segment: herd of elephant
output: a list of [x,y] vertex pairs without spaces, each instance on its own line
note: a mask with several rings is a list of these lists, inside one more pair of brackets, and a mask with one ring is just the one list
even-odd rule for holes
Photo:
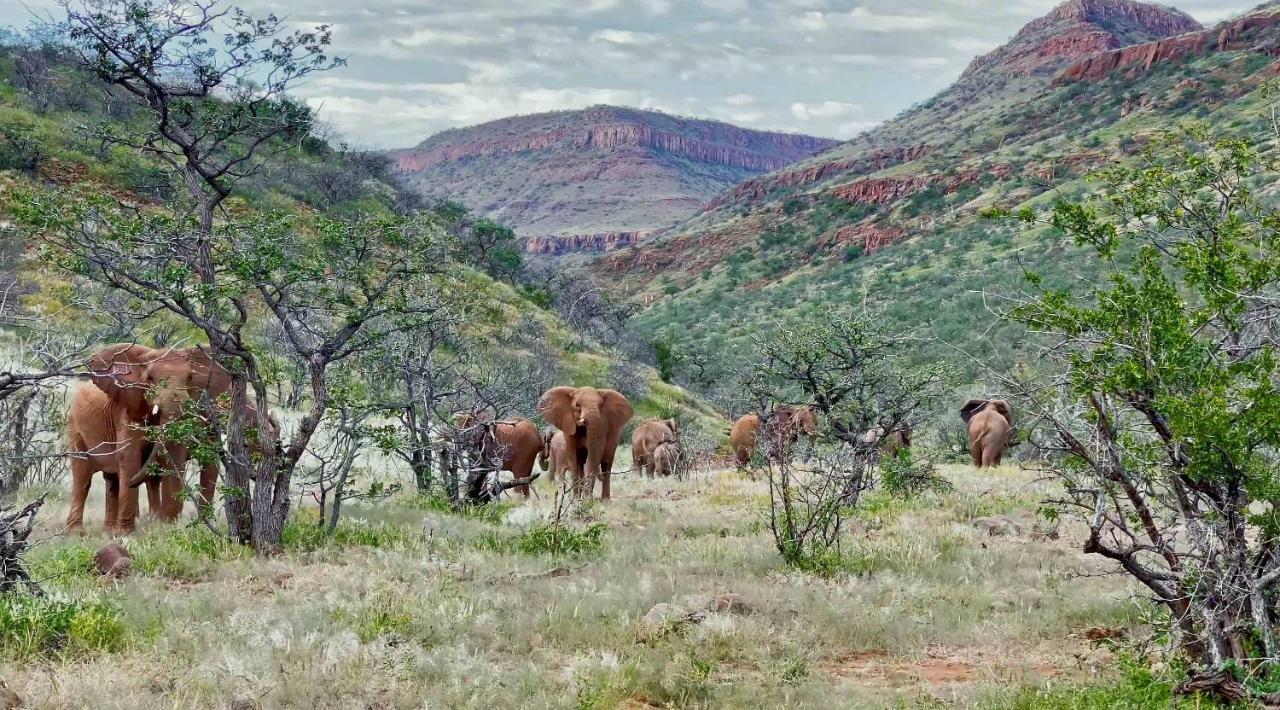
[[[105,528],[119,534],[133,533],[139,511],[139,487],[146,485],[150,513],[160,520],[177,520],[183,509],[183,476],[191,452],[181,441],[153,440],[154,432],[182,415],[187,401],[215,401],[230,390],[231,378],[203,346],[154,349],[130,342],[104,346],[88,360],[90,380],[74,392],[67,422],[72,478],[71,503],[66,522],[68,531],[83,530],[83,511],[94,473],[102,472],[105,484]],[[559,386],[547,390],[537,403],[537,413],[552,426],[541,432],[529,419],[513,418],[486,424],[503,455],[502,468],[525,482],[516,489],[527,496],[535,461],[553,480],[568,474],[576,496],[592,496],[599,478],[602,498],[610,498],[610,479],[616,451],[634,411],[626,396],[612,389]],[[1003,399],[973,399],[959,412],[968,429],[973,465],[998,466],[1012,434],[1012,410]],[[636,426],[631,438],[633,469],[648,477],[674,474],[681,454],[676,419],[653,419]],[[770,429],[794,442],[801,436],[817,436],[817,411],[811,406],[781,406],[769,414]],[[756,413],[739,417],[730,430],[730,442],[737,464],[745,467],[756,447],[762,420]],[[893,453],[910,446],[910,427],[900,426],[887,433],[878,429],[867,432],[865,440]],[[213,499],[219,471],[217,461],[202,463],[195,505],[208,506]],[[279,424],[270,415],[271,441],[278,440]],[[456,426],[471,426],[477,421],[470,415],[454,421]]]

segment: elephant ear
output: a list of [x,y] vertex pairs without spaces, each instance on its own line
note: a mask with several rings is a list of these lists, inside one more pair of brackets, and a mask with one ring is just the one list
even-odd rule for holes
[[129,410],[140,410],[146,407],[146,386],[144,375],[148,363],[154,359],[154,353],[149,347],[128,343],[121,343],[108,346],[100,350],[91,357],[88,365],[91,378],[94,384],[111,398],[117,405]]
[[633,408],[625,396],[615,390],[607,389],[598,390],[601,397],[601,409],[607,421],[614,427],[620,429],[630,421],[633,416]]
[[211,397],[215,399],[230,390],[231,379],[228,371],[214,360],[207,346],[197,345],[188,348],[184,351],[191,368],[191,382],[196,386],[208,392]]
[[577,420],[574,415],[573,404],[576,389],[568,386],[557,386],[544,393],[537,405],[537,411],[546,420],[562,432],[571,433],[577,430]]
[[990,400],[990,403],[1001,416],[1003,416],[1012,427],[1013,423],[1013,417],[1011,408],[1006,400],[995,399],[997,400]]
[[973,415],[987,404],[988,400],[982,399],[971,399],[960,410],[960,416],[964,423],[968,424]]

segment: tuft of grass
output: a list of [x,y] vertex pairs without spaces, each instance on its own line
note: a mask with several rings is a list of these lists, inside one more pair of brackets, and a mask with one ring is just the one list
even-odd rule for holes
[[1117,682],[1105,685],[1057,684],[1044,687],[1022,687],[1001,700],[993,700],[984,706],[1013,710],[1142,710],[1146,708],[1217,708],[1228,707],[1213,699],[1200,696],[1174,696],[1172,690],[1176,682],[1172,673],[1157,673],[1140,660],[1121,655],[1119,662],[1122,675]]
[[119,651],[126,647],[129,637],[127,628],[117,607],[99,598],[66,599],[55,596],[38,597],[11,593],[0,595],[0,657],[15,661],[23,661],[41,657],[51,658],[86,655],[90,653]]
[[90,586],[96,577],[94,566],[94,549],[84,542],[77,541],[70,544],[58,545],[36,545],[26,559],[33,578],[43,585],[50,584],[64,589]]
[[286,549],[304,552],[311,552],[331,546],[360,546],[381,549],[406,549],[417,542],[418,536],[407,526],[386,522],[373,523],[361,519],[351,518],[341,520],[331,534],[325,526],[318,524],[314,516],[299,515],[292,518],[287,522],[283,534],[283,544]]
[[249,558],[251,550],[205,528],[191,525],[183,527],[166,527],[154,529],[130,542],[129,548],[133,558],[133,570],[141,574],[190,581],[206,579],[213,573],[219,563],[228,560]]
[[597,553],[602,552],[607,525],[598,522],[579,528],[567,525],[544,522],[530,527],[514,538],[502,536],[495,532],[488,532],[477,538],[474,543],[477,548],[497,553],[513,552],[531,555],[571,556]]
[[418,494],[395,499],[399,505],[416,510],[461,516],[467,518],[495,524],[500,523],[510,508],[510,504],[505,502],[485,505],[465,505],[458,509],[454,509],[451,501],[446,497],[439,495]]

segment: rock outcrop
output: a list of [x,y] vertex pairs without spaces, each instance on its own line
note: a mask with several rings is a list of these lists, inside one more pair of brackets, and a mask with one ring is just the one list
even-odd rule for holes
[[705,210],[710,211],[723,205],[745,200],[752,201],[761,199],[780,188],[812,185],[834,176],[860,172],[871,173],[899,164],[912,161],[927,155],[930,151],[930,145],[919,145],[914,147],[885,149],[847,159],[801,165],[745,181],[708,203]]
[[1092,81],[1101,80],[1117,70],[1124,69],[1126,76],[1133,77],[1148,70],[1155,64],[1178,60],[1189,55],[1200,55],[1217,51],[1248,49],[1274,56],[1280,51],[1280,33],[1271,33],[1266,37],[1258,36],[1263,32],[1280,26],[1280,11],[1271,10],[1246,16],[1211,29],[1193,32],[1152,42],[1101,52],[1071,64],[1058,77],[1059,83],[1086,80]]
[[657,230],[635,230],[582,235],[569,235],[557,236],[549,235],[523,238],[520,243],[522,249],[525,253],[545,255],[557,255],[582,252],[601,253],[632,245],[653,234]]
[[1059,71],[1063,65],[1101,52],[1199,30],[1203,27],[1186,13],[1163,6],[1130,0],[1068,0],[1046,15],[1027,24],[1005,45],[972,61],[960,78],[959,83],[973,82],[993,73],[1006,76],[1042,74]]

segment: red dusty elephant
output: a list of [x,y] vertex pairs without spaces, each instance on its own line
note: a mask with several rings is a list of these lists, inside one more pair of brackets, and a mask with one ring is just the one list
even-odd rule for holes
[[[517,417],[512,419],[489,422],[490,431],[494,440],[500,448],[503,456],[502,469],[511,472],[517,480],[531,478],[535,462],[544,449],[544,441],[542,435],[536,426],[527,419]],[[479,423],[479,419],[471,413],[460,413],[454,417],[455,426],[464,429]],[[529,487],[527,483],[516,486],[517,490],[527,497],[529,496]]]
[[[653,477],[657,471],[656,451],[664,444],[677,442],[678,426],[674,418],[664,420],[650,420],[642,423],[634,431],[631,438],[631,453],[634,467],[643,475]],[[669,475],[671,471],[667,470],[663,475]]]
[[615,390],[586,387],[576,388],[561,386],[550,389],[540,398],[537,408],[541,416],[563,433],[565,440],[566,467],[571,473],[576,495],[580,497],[593,495],[595,481],[598,476],[602,483],[601,497],[609,500],[611,470],[616,450],[621,441],[623,429],[633,415],[633,408],[625,396]]
[[[772,415],[776,421],[775,425],[779,434],[785,438],[787,444],[794,444],[802,433],[811,438],[817,435],[817,410],[811,406],[783,406],[777,408]],[[747,466],[756,447],[761,424],[760,417],[754,413],[740,417],[734,424],[730,433],[730,440],[739,468]]]
[[[122,343],[105,347],[90,357],[89,370],[94,384],[106,397],[106,402],[82,388],[73,402],[70,418],[73,484],[72,506],[67,522],[69,530],[82,527],[83,507],[93,472],[115,473],[114,489],[108,475],[108,526],[123,535],[134,531],[138,510],[137,487],[146,482],[154,515],[169,521],[181,515],[181,475],[189,458],[187,447],[178,442],[150,442],[141,427],[163,425],[182,415],[185,403],[208,393],[213,399],[229,391],[230,377],[203,347],[156,349],[136,344]],[[216,461],[201,466],[199,505],[213,500],[219,468]],[[159,476],[159,496],[154,494],[155,477],[146,475],[148,461],[157,464],[170,475]],[[113,452],[101,448],[104,440],[115,444]]]
[[1011,409],[1005,400],[997,399],[971,399],[960,409],[960,415],[968,428],[972,464],[976,467],[990,467],[999,466],[1004,452],[1009,446],[1013,426]]

